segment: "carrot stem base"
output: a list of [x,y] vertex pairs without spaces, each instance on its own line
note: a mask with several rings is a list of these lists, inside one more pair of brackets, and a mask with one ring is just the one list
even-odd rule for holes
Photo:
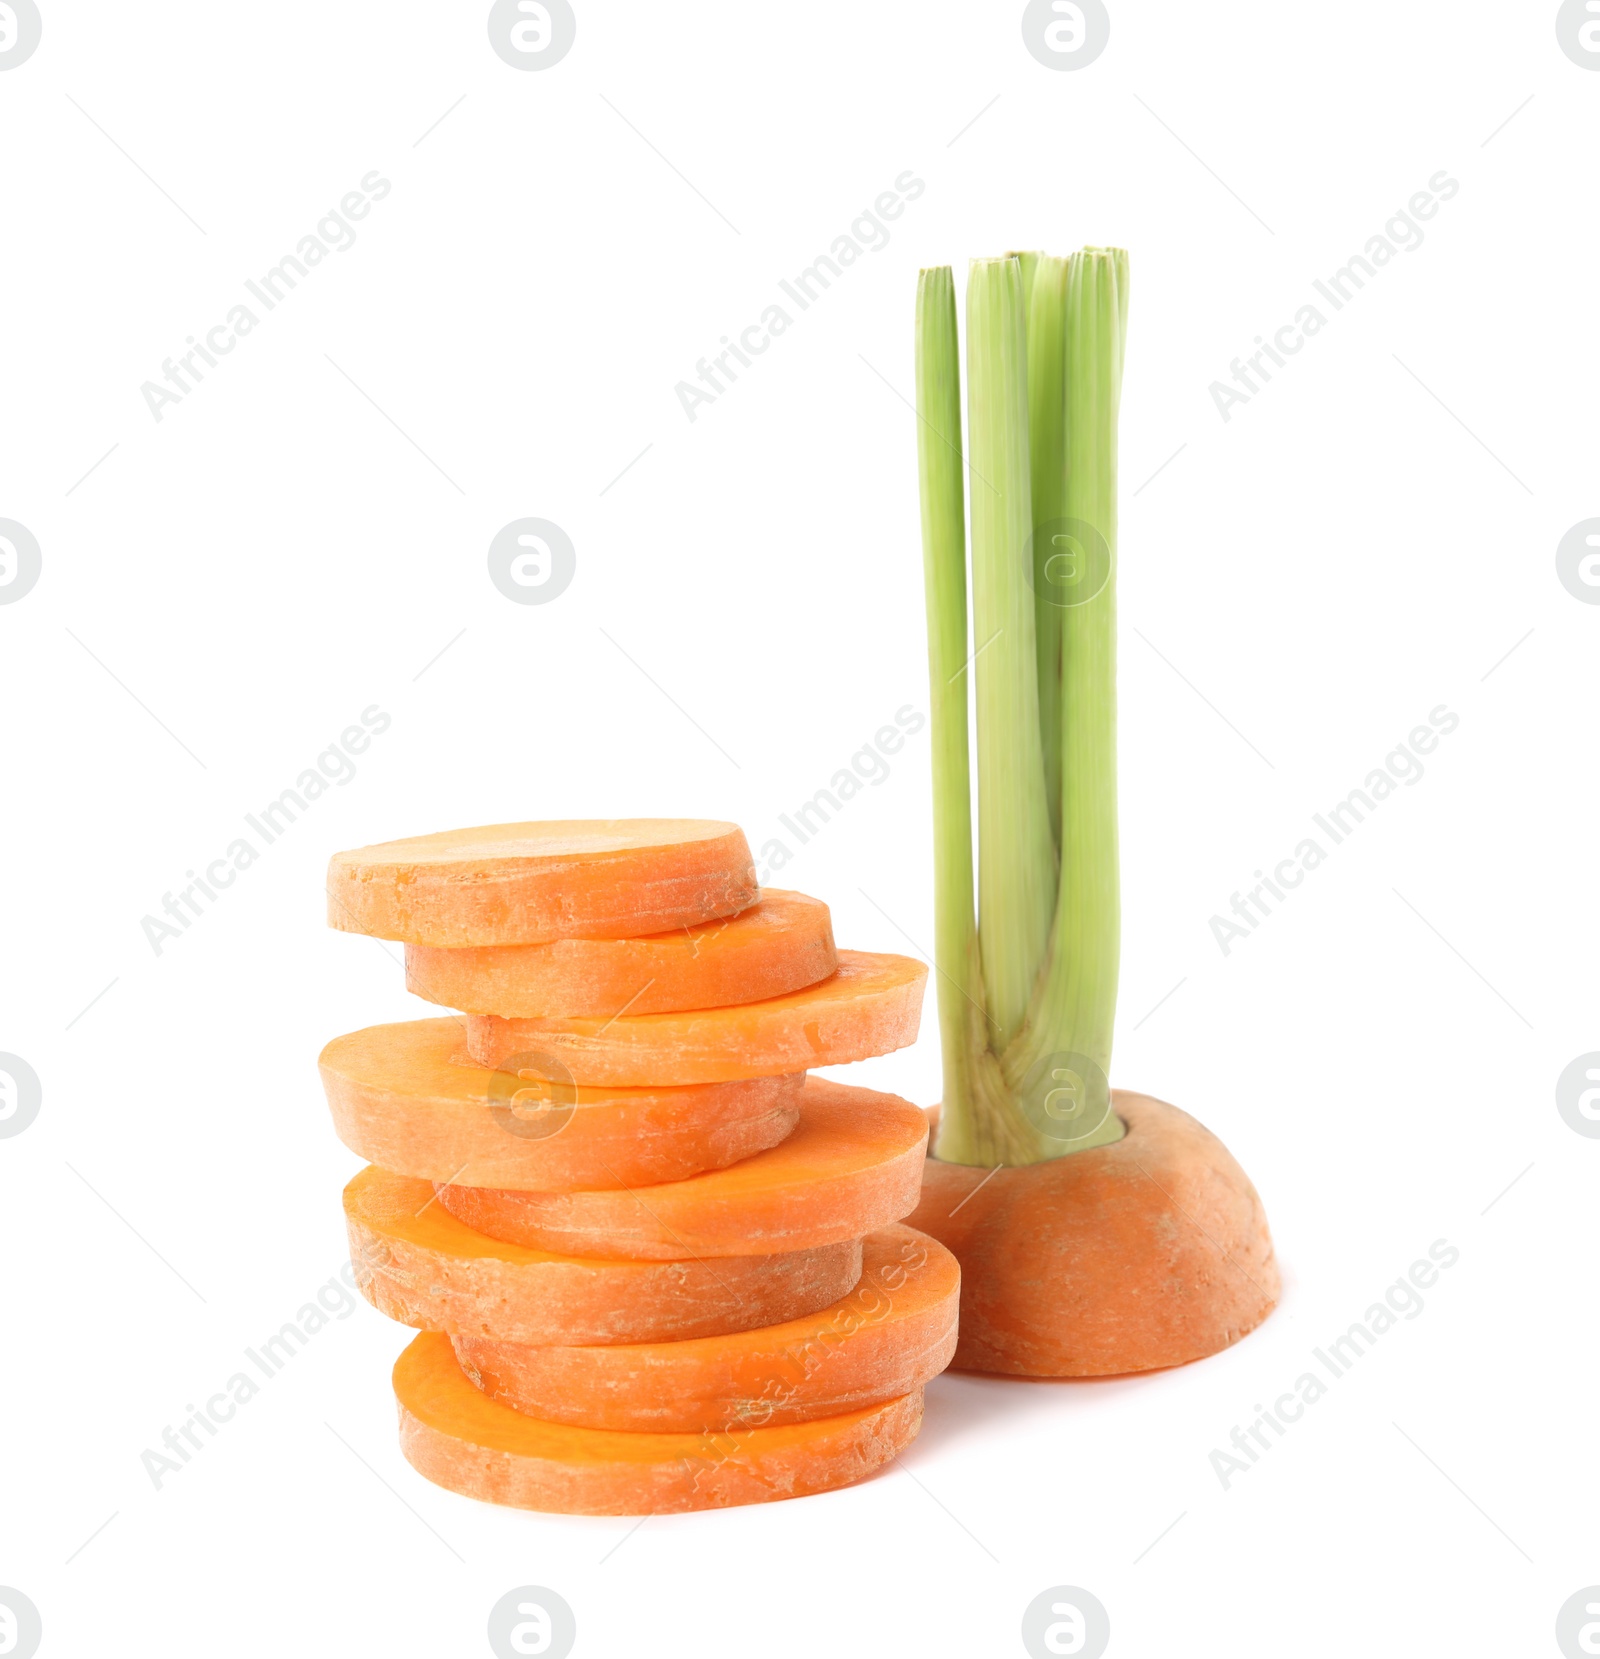
[[1278,1303],[1281,1283],[1263,1205],[1248,1177],[1221,1142],[1188,1114],[1147,1096],[1116,1089],[1111,1102],[1127,1133],[1115,1143],[1027,1166],[994,1168],[927,1159],[921,1202],[907,1224],[936,1238],[956,1255],[962,1270],[960,1335],[952,1369],[1046,1378],[1120,1375],[1190,1363],[1226,1348],[1260,1324]]

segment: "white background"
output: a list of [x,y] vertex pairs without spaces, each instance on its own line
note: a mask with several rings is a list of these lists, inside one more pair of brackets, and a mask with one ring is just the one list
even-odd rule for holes
[[[1593,856],[1597,610],[1556,582],[1556,541],[1596,506],[1593,152],[1600,83],[1557,49],[1553,3],[1216,7],[1113,0],[1110,48],[1078,73],[1048,71],[1023,50],[1019,5],[669,6],[579,0],[576,48],[548,72],[518,73],[489,50],[483,5],[124,6],[44,0],[43,45],[0,83],[0,510],[39,538],[43,577],[0,617],[5,774],[0,1043],[41,1075],[43,1112],[0,1150],[5,1342],[0,1578],[39,1604],[47,1654],[484,1654],[488,1607],[516,1584],[551,1585],[576,1609],[579,1654],[1017,1654],[1022,1608],[1049,1585],[1085,1585],[1110,1610],[1112,1655],[1545,1654],[1559,1604],[1600,1577],[1592,1505],[1596,1145],[1557,1116],[1554,1079],[1597,1036]],[[436,828],[524,817],[687,813],[739,820],[757,848],[903,705],[926,706],[910,330],[918,266],[1086,241],[1130,248],[1134,285],[1123,424],[1121,763],[1126,928],[1115,1081],[1180,1103],[1224,1138],[1264,1195],[1287,1280],[1280,1311],[1236,1349],[1177,1373],[1073,1386],[943,1377],[903,1470],[807,1501],[634,1523],[498,1511],[427,1485],[398,1456],[387,1372],[406,1335],[365,1305],[327,1330],[159,1491],[139,1457],[334,1275],[345,1250],[338,1192],[359,1163],[331,1135],[313,1061],[332,1034],[428,1011],[404,993],[395,951],[323,928],[322,869],[334,849]],[[831,904],[842,944],[905,951],[932,938],[926,733],[781,872]],[[908,168],[927,186],[891,232],[692,425],[672,390]],[[1261,928],[1224,957],[1207,923],[1442,703],[1460,728]],[[1444,168],[1460,192],[1259,396],[1223,422],[1206,389]],[[1259,1464],[1224,1489],[1207,1459],[1441,1237],[1461,1261]],[[393,192],[190,396],[154,421],[139,389],[375,168]],[[373,703],[393,727],[219,902],[157,957],[140,924]],[[524,514],[558,522],[577,546],[577,578],[552,605],[513,605],[486,578],[491,535]],[[919,1045],[852,1074],[928,1102],[940,1089],[931,1002]]]

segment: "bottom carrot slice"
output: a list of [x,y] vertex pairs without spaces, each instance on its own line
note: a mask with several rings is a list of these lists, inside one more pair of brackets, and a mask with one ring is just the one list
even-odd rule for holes
[[889,1461],[916,1436],[922,1417],[921,1389],[873,1407],[803,1423],[714,1434],[627,1433],[557,1424],[527,1416],[482,1394],[465,1376],[445,1335],[424,1332],[402,1353],[393,1371],[402,1452],[417,1471],[441,1487],[485,1501],[557,1513],[627,1515],[703,1510],[805,1495],[856,1483]]
[[666,1260],[799,1250],[866,1234],[908,1216],[919,1202],[928,1122],[921,1110],[896,1096],[812,1077],[803,1083],[796,1130],[777,1145],[722,1169],[652,1186],[548,1193],[445,1184],[438,1186],[439,1202],[468,1226],[496,1238],[588,1256]]
[[892,1226],[864,1239],[862,1278],[854,1290],[828,1308],[782,1324],[696,1340],[617,1346],[531,1346],[458,1335],[452,1341],[465,1375],[486,1394],[536,1418],[593,1429],[688,1433],[800,1423],[875,1406],[921,1388],[947,1366],[956,1348],[960,1271],[954,1256],[936,1241],[903,1226]]
[[519,1343],[653,1343],[705,1337],[788,1321],[834,1304],[858,1283],[863,1256],[859,1239],[789,1253],[675,1261],[595,1260],[496,1241],[470,1229],[434,1201],[433,1184],[369,1166],[345,1187],[344,1202],[353,1264],[361,1290],[382,1313],[414,1327]]

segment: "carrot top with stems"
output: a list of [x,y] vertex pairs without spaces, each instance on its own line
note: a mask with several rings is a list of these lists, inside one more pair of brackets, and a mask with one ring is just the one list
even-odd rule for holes
[[[929,646],[935,830],[936,958],[945,1082],[937,1155],[948,1161],[989,1166],[1034,1163],[1122,1138],[1108,1083],[1120,948],[1115,726],[1117,421],[1127,320],[1128,264],[1124,250],[1088,248],[1065,258],[1029,253],[972,261],[967,290],[968,455],[963,457],[959,347],[952,269],[924,269],[919,280],[916,325],[919,468]],[[975,874],[968,704],[976,701],[977,853]]]

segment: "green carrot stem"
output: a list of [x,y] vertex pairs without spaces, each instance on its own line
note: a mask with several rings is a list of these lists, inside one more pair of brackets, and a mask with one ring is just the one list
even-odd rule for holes
[[1040,262],[1045,256],[1035,251],[1009,251],[1005,257],[1017,259],[1022,281],[1022,297],[1024,325],[1027,329],[1031,315],[1032,296],[1036,272]]
[[929,659],[930,715],[934,809],[935,956],[944,1081],[944,1122],[964,1125],[970,1113],[971,1007],[982,1000],[977,979],[968,729],[969,690],[965,520],[958,333],[953,277],[949,266],[922,270],[918,284],[915,345],[919,472]]
[[1059,853],[1061,808],[1061,671],[1062,611],[1056,579],[1063,555],[1066,479],[1066,313],[1069,260],[1040,254],[1036,256],[1027,337],[1027,363],[1032,507],[1031,577],[1035,602],[1035,629],[1041,743],[1052,837]]
[[[936,947],[946,1092],[937,1155],[953,1161],[987,1165],[1032,1163],[1119,1139],[1124,1128],[1111,1110],[1108,1079],[1118,972],[1120,924],[1116,796],[1115,628],[1117,425],[1127,313],[1127,258],[1120,250],[1087,249],[1066,261],[1035,254],[972,262],[968,293],[968,408],[973,616],[970,656],[966,620],[958,352],[953,283],[948,267],[922,273],[916,332],[919,455],[930,657],[935,815]],[[979,858],[976,925],[967,725],[967,681],[976,683]]]
[[1075,1132],[1066,1151],[1119,1139],[1123,1128],[1109,1107],[1109,1073],[1120,954],[1120,902],[1116,759],[1117,428],[1127,317],[1128,265],[1122,250],[1085,249],[1070,260],[1066,300],[1066,518],[1071,547],[1067,601],[1061,608],[1061,870],[1049,965],[1029,1015],[1026,1040],[1006,1055],[1006,1072],[1013,1085],[1041,1089],[1053,1079],[1058,1089],[1048,1114]]
[[968,422],[972,470],[971,527],[978,782],[978,939],[993,1048],[1002,1052],[1020,1028],[1047,948],[1056,887],[1056,859],[1050,832],[1040,737],[1033,600],[1024,565],[1032,528],[1022,277],[1016,258],[973,260],[968,285]]

